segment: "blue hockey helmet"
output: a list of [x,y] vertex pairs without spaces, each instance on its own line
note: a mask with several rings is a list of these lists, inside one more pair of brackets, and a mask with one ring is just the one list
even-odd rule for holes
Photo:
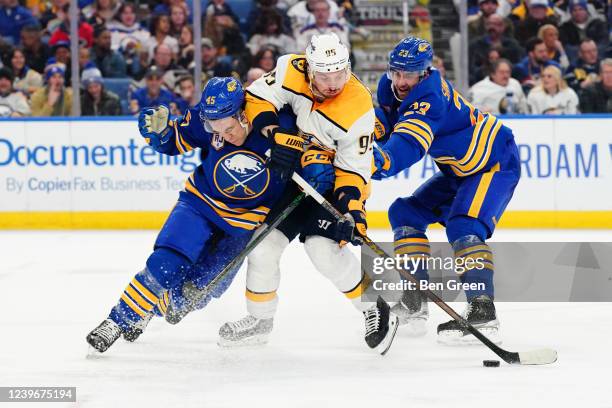
[[214,77],[210,79],[202,93],[201,99],[199,103],[200,113],[200,117],[203,122],[213,120],[217,120],[236,115],[242,109],[244,102],[244,91],[240,82],[234,78],[230,77]]
[[433,54],[433,49],[430,43],[426,40],[415,37],[409,36],[400,41],[391,52],[389,55],[389,70],[395,71],[418,72],[422,74],[432,66]]

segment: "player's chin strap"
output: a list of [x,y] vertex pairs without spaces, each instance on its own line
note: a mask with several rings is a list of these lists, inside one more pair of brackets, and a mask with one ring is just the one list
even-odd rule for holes
[[[451,317],[461,325],[461,327],[468,331],[502,359],[510,364],[534,365],[551,364],[557,360],[557,351],[548,348],[524,352],[512,352],[504,350],[495,344],[488,338],[479,331],[438,296],[430,290],[424,290],[420,293],[425,296],[435,303]],[[345,220],[345,216],[339,212],[336,208],[302,178],[299,174],[294,173],[292,178],[303,190],[306,194],[310,196],[325,209],[338,220]],[[364,242],[378,257],[394,259],[394,257],[386,253],[378,244],[373,241],[365,234],[360,234]],[[402,269],[395,271],[406,279],[413,282],[419,288],[419,281],[410,273]]]

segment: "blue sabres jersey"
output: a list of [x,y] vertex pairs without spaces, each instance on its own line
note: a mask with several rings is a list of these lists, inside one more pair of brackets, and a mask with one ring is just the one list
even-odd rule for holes
[[220,228],[232,235],[240,234],[254,229],[263,222],[271,207],[281,195],[285,185],[265,166],[266,154],[270,147],[270,141],[258,133],[251,132],[242,146],[236,146],[224,141],[220,135],[206,132],[199,116],[198,107],[189,109],[181,119],[170,122],[174,130],[169,141],[161,145],[158,150],[170,155],[182,154],[196,148],[201,148],[203,161],[188,178],[185,185],[185,191],[181,193],[181,199],[191,202],[211,221]]
[[394,96],[391,89],[391,80],[385,76],[380,80],[378,96],[381,109],[376,110],[380,121],[388,124],[385,131],[386,135],[381,141],[385,143],[384,149],[392,157],[390,170],[385,173],[392,175],[408,167],[428,153],[433,158],[442,172],[448,175],[463,177],[488,170],[499,162],[503,162],[507,155],[508,144],[514,145],[514,139],[511,131],[507,128],[493,115],[481,112],[456,91],[449,82],[442,78],[437,70],[432,70],[428,77],[415,86],[401,103]]

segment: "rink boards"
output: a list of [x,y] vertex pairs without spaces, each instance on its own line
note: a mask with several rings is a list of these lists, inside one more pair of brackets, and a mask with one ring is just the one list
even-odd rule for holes
[[[114,118],[110,120],[80,118],[76,120],[0,120],[0,228],[20,229],[71,228],[111,229],[124,228],[158,228],[163,222],[185,180],[199,163],[197,151],[178,157],[171,157],[157,154],[139,136],[134,118]],[[612,228],[612,116],[583,115],[570,117],[506,117],[503,122],[513,129],[520,150],[522,179],[499,226],[509,228]],[[372,195],[367,204],[369,226],[374,227],[388,227],[386,210],[396,197],[408,195],[435,172],[435,164],[429,156],[412,168],[391,179],[373,184]]]

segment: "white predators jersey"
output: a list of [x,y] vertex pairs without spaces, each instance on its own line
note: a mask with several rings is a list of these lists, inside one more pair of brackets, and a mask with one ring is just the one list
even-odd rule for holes
[[247,102],[245,110],[248,120],[258,128],[258,122],[276,114],[284,105],[290,105],[297,118],[297,127],[306,139],[306,145],[317,145],[326,150],[335,152],[333,164],[336,170],[336,189],[341,185],[353,185],[366,195],[366,187],[371,177],[372,161],[372,135],[374,130],[375,116],[372,97],[368,89],[353,74],[340,94],[321,103],[316,102],[309,88],[305,71],[305,55],[290,54],[279,58],[275,69],[254,82],[247,89]]

